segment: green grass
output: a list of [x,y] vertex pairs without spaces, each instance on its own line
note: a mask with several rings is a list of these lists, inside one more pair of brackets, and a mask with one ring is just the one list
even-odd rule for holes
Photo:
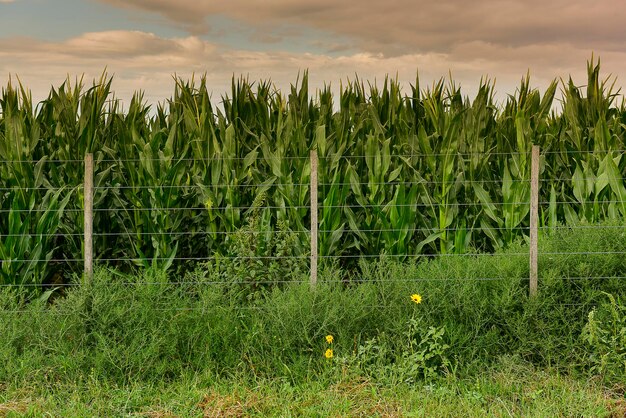
[[[539,295],[528,298],[528,269],[527,246],[521,242],[492,255],[443,257],[420,263],[390,261],[362,262],[356,272],[323,265],[318,286],[312,290],[301,272],[303,283],[260,285],[243,281],[255,262],[238,261],[228,282],[220,269],[198,266],[194,273],[178,278],[151,269],[130,277],[108,269],[98,269],[90,286],[73,286],[50,301],[35,299],[13,287],[0,290],[0,415],[11,408],[21,414],[66,416],[143,414],[148,416],[251,415],[388,416],[478,416],[622,416],[624,409],[626,318],[623,302],[626,292],[621,277],[626,269],[626,233],[620,224],[604,223],[591,228],[563,229],[541,238]],[[410,300],[415,292],[424,297],[419,305]],[[267,272],[291,267],[266,265]],[[332,346],[333,358],[324,359],[324,351]],[[335,336],[331,346],[325,339],[325,335]]]
[[295,386],[284,380],[260,380],[252,382],[224,381],[201,375],[185,375],[174,382],[160,383],[135,382],[127,385],[116,385],[90,378],[86,382],[57,384],[44,387],[28,384],[17,387],[5,387],[0,394],[0,416],[39,416],[43,415],[71,417],[92,416],[195,417],[283,416],[368,416],[394,417],[461,416],[513,416],[546,417],[575,416],[618,417],[626,414],[626,400],[622,387],[607,388],[596,380],[575,379],[561,374],[554,370],[539,370],[514,358],[503,358],[496,366],[471,379],[450,378],[432,383],[404,384],[394,386],[382,385],[367,379],[351,376],[323,381],[309,381]]

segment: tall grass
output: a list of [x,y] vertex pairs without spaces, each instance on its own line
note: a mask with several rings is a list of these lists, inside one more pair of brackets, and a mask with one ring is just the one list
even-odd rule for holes
[[[565,253],[593,249],[607,254],[579,256],[546,256],[541,259],[543,275],[538,296],[530,299],[527,292],[528,260],[512,255],[528,249],[522,245],[484,256],[444,257],[418,264],[388,260],[360,263],[356,285],[338,280],[342,273],[333,269],[322,269],[318,286],[312,290],[306,281],[259,290],[261,297],[246,298],[255,288],[209,281],[211,272],[202,269],[185,277],[168,277],[159,269],[121,278],[119,271],[97,270],[92,286],[74,286],[51,304],[38,300],[24,302],[16,288],[0,288],[0,383],[99,382],[118,384],[174,380],[185,373],[248,380],[280,378],[295,383],[352,372],[376,381],[397,383],[436,378],[450,374],[462,377],[478,375],[504,356],[573,373],[604,372],[616,382],[624,382],[623,347],[619,346],[624,313],[612,320],[611,311],[600,310],[587,330],[594,332],[590,349],[582,338],[589,313],[606,300],[606,291],[622,301],[625,294],[622,277],[626,262],[618,252],[626,251],[624,232],[614,224],[603,224],[591,232],[578,228],[540,241],[543,252]],[[330,361],[324,358],[326,335],[333,335],[334,358]],[[423,296],[419,305],[410,300],[414,292]],[[606,354],[611,362],[600,362]],[[285,275],[290,267],[282,266]]]

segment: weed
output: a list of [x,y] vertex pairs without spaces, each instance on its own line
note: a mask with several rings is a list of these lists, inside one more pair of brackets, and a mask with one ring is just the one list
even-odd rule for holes
[[591,311],[588,316],[588,321],[583,330],[582,337],[588,349],[588,360],[591,366],[590,371],[600,374],[610,381],[615,382],[623,382],[626,378],[626,306],[621,302],[621,298],[617,298],[610,294],[605,294],[608,301],[601,304],[598,308]]

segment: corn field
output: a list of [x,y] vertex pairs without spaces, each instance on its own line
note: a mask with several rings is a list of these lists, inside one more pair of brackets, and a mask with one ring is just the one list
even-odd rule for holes
[[[97,260],[123,270],[138,267],[180,268],[208,256],[227,257],[233,250],[232,240],[245,228],[252,236],[247,253],[266,257],[278,250],[295,257],[308,255],[310,211],[310,149],[319,154],[319,255],[357,258],[363,255],[457,254],[492,251],[529,235],[530,151],[533,144],[541,146],[540,223],[544,231],[562,225],[622,218],[626,215],[626,159],[626,109],[610,79],[601,80],[599,63],[589,62],[587,86],[578,88],[571,80],[552,83],[544,93],[531,88],[528,75],[502,105],[495,105],[493,83],[482,79],[477,95],[470,101],[452,81],[442,80],[422,90],[418,78],[405,92],[395,80],[386,79],[380,87],[357,79],[346,83],[335,98],[328,87],[310,94],[306,74],[287,92],[276,91],[271,83],[234,79],[230,93],[216,107],[203,77],[200,81],[176,79],[172,98],[157,106],[148,106],[137,92],[124,112],[112,92],[112,80],[105,75],[87,89],[81,80],[52,89],[46,100],[34,105],[27,87],[10,81],[0,97],[0,283],[38,284],[60,269],[81,271],[83,220],[83,157],[92,152],[95,160],[94,243]],[[277,238],[289,246],[268,245]],[[555,106],[557,92],[562,92],[562,103]]]

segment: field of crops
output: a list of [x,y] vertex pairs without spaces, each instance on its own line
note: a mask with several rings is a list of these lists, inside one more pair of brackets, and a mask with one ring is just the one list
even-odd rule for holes
[[[494,103],[492,82],[483,81],[475,98],[465,98],[455,83],[442,81],[424,89],[418,85],[402,86],[390,79],[377,87],[358,80],[345,84],[336,98],[329,88],[310,94],[306,75],[288,92],[275,91],[270,82],[233,81],[232,90],[216,107],[204,79],[197,81],[176,80],[173,97],[157,107],[146,106],[139,92],[123,110],[112,94],[112,80],[105,75],[90,88],[69,81],[51,91],[48,99],[34,105],[26,86],[10,82],[2,91],[0,108],[0,283],[40,283],[59,269],[82,270],[83,197],[83,157],[93,152],[95,163],[94,234],[96,259],[124,270],[133,265],[181,266],[192,260],[229,255],[231,238],[247,224],[250,235],[249,254],[259,256],[307,257],[309,250],[310,190],[310,149],[319,154],[319,252],[321,256],[404,255],[492,251],[528,234],[530,150],[534,143],[541,146],[540,225],[549,228],[562,224],[620,218],[626,215],[626,110],[611,82],[602,80],[598,63],[590,62],[586,87],[578,87],[571,81],[553,82],[544,93],[531,88],[528,76],[501,106]],[[553,106],[561,90],[564,102]]]

